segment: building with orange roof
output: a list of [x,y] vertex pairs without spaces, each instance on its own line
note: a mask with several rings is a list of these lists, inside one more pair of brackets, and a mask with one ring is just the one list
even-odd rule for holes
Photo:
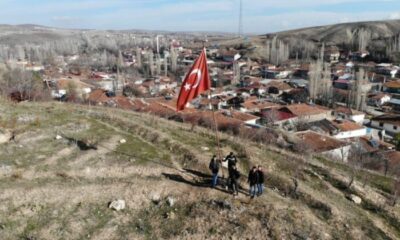
[[270,94],[275,94],[280,95],[284,93],[284,92],[288,92],[293,89],[290,85],[283,81],[270,81],[270,82],[266,84],[265,89],[266,87],[266,92]]
[[365,113],[363,112],[358,111],[354,109],[349,108],[347,107],[339,106],[335,108],[333,112],[335,118],[340,119],[345,119],[353,121],[359,124],[363,124],[365,117]]
[[347,162],[349,154],[351,148],[351,144],[347,142],[331,137],[311,131],[306,131],[304,132],[299,132],[295,134],[299,139],[300,142],[306,147],[305,151],[310,150],[316,153],[320,153],[329,157],[336,160]]
[[396,94],[400,94],[400,82],[398,79],[397,81],[393,81],[387,82],[383,85],[383,91],[389,93]]
[[281,111],[291,113],[297,116],[299,122],[300,121],[308,122],[320,120],[325,119],[331,119],[332,117],[332,110],[329,109],[318,105],[302,104],[293,104],[284,107],[278,110]]
[[349,138],[362,137],[367,135],[367,129],[364,127],[354,122],[347,120],[336,120],[332,122],[335,127],[340,131],[334,135],[335,138],[340,139],[345,139]]

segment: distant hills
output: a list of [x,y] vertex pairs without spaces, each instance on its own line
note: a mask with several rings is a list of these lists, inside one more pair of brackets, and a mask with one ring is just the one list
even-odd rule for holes
[[270,34],[265,34],[268,36],[279,35],[280,38],[288,40],[293,39],[291,38],[308,40],[313,42],[339,45],[339,44],[351,42],[357,34],[361,31],[369,31],[371,35],[373,41],[385,39],[390,38],[400,33],[400,20],[390,20],[386,21],[379,21],[359,22],[347,23],[323,26],[312,27],[293,30],[281,32]]

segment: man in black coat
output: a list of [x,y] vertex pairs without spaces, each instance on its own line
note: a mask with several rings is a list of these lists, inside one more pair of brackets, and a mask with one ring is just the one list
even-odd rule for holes
[[253,199],[256,194],[256,186],[259,180],[258,179],[258,175],[257,168],[255,165],[250,171],[248,177],[248,181],[250,188],[249,192],[251,199],[252,197]]
[[233,166],[229,174],[229,180],[231,184],[233,195],[237,196],[238,194],[238,180],[240,177],[240,172],[238,171],[236,166]]
[[257,181],[258,179],[257,186],[257,196],[261,196],[263,193],[265,177],[264,178],[264,173],[261,166],[259,164],[257,171],[258,177]]
[[216,155],[213,155],[212,159],[211,160],[209,166],[210,171],[211,169],[212,175],[212,181],[211,185],[213,188],[216,187],[216,186],[218,182],[218,174],[220,166],[218,161]]
[[223,160],[224,162],[228,161],[228,172],[230,173],[232,170],[234,165],[235,167],[237,163],[237,159],[233,152],[230,152],[230,154],[226,156],[224,160]]

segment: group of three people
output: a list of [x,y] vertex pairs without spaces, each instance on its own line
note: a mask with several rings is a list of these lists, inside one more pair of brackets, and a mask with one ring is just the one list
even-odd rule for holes
[[[248,182],[250,186],[250,198],[254,198],[255,195],[259,196],[263,193],[264,183],[264,174],[260,165],[257,167],[253,167],[250,171],[248,177]],[[223,159],[224,162],[228,161],[228,171],[229,175],[228,180],[228,185],[232,191],[233,195],[237,196],[239,189],[238,180],[241,175],[237,168],[237,159],[233,152],[229,152],[231,153]],[[220,163],[218,160],[216,155],[214,155],[211,160],[209,166],[210,171],[211,169],[212,175],[212,180],[211,185],[213,188],[217,186],[218,182],[218,175],[220,167]]]

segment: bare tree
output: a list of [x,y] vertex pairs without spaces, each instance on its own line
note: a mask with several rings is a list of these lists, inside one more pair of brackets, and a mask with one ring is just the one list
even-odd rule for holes
[[158,77],[161,73],[161,59],[159,54],[157,54],[156,57],[156,74]]
[[30,99],[34,96],[34,93],[39,91],[42,83],[40,79],[35,75],[31,72],[25,71],[18,68],[13,69],[8,69],[3,77],[3,82],[1,85],[2,92],[5,94],[15,93],[19,94],[19,99],[24,100],[27,98]]
[[164,53],[164,63],[163,61],[164,65],[164,68],[165,76],[168,76],[168,57],[165,51]]
[[350,93],[350,99],[349,103],[351,108],[352,107],[358,110],[362,111],[365,109],[366,103],[366,97],[368,90],[367,85],[369,80],[367,75],[364,69],[359,69],[359,70],[356,74],[356,78],[353,82],[352,87]]
[[154,55],[152,50],[148,53],[147,57],[148,55],[148,63],[150,72],[150,76],[154,76]]
[[393,181],[392,194],[392,200],[390,204],[393,207],[395,207],[397,203],[400,196],[400,177],[398,176],[396,176]]
[[142,49],[138,48],[136,50],[136,64],[138,68],[141,68],[142,66],[142,57],[141,50]]
[[266,43],[266,47],[267,49],[266,54],[267,54],[266,58],[272,63],[278,65],[285,61],[289,59],[290,51],[289,45],[284,43],[283,41],[279,39],[277,35],[275,35],[272,40],[267,40]]
[[174,74],[177,70],[177,63],[178,55],[177,50],[173,47],[171,46],[171,70]]
[[371,39],[372,35],[370,31],[365,29],[360,29],[358,33],[358,43],[359,51],[364,51],[366,50],[369,43]]
[[350,188],[354,182],[355,177],[357,176],[360,171],[365,165],[366,159],[365,150],[362,145],[360,141],[358,139],[358,141],[354,143],[351,147],[349,152],[348,163],[351,169],[349,179],[349,181],[346,188]]

